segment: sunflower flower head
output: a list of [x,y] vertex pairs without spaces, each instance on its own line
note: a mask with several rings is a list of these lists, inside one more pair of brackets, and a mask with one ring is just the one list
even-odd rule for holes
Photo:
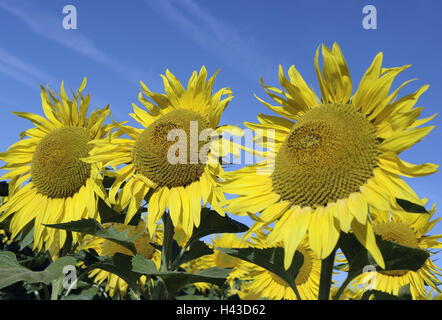
[[[276,274],[262,267],[249,262],[244,261],[237,265],[231,275],[231,278],[236,278],[242,282],[241,288],[238,292],[240,299],[251,299],[266,298],[272,300],[297,300],[296,296],[289,284]],[[321,261],[314,252],[310,249],[306,237],[298,247],[297,251],[303,256],[303,263],[299,270],[295,280],[295,284],[302,300],[316,300],[318,297]],[[271,248],[267,244],[268,230],[272,230],[267,227],[265,232],[258,230],[253,240],[253,246],[260,249]],[[279,247],[283,243],[279,243],[272,247]]]
[[[116,170],[111,174],[117,178],[109,191],[109,199],[118,212],[127,208],[126,223],[133,217],[149,190],[153,191],[149,201],[149,208],[147,224],[150,232],[154,231],[159,220],[167,208],[175,228],[180,227],[188,237],[192,234],[194,226],[199,226],[201,207],[209,204],[222,215],[224,214],[219,203],[224,200],[224,195],[215,186],[217,177],[222,170],[219,163],[212,161],[210,143],[206,140],[217,130],[222,112],[232,98],[230,89],[224,88],[212,94],[212,90],[216,74],[207,80],[207,70],[203,66],[198,74],[196,70],[190,77],[186,90],[168,69],[163,77],[165,94],[152,93],[143,82],[139,97],[144,109],[133,104],[134,113],[129,114],[142,126],[140,129],[125,125],[117,125],[118,130],[112,139],[104,139],[96,144],[88,161],[94,162],[98,161]],[[125,134],[130,138],[121,138]]]
[[[302,239],[307,235],[310,247],[321,259],[325,259],[335,248],[341,232],[354,232],[359,241],[368,249],[379,265],[384,266],[383,258],[376,244],[374,231],[368,215],[371,209],[387,210],[400,210],[397,197],[421,205],[421,200],[400,176],[417,177],[431,174],[437,171],[438,166],[430,163],[415,165],[398,158],[400,153],[408,149],[425,137],[435,127],[423,125],[436,116],[418,119],[423,107],[413,108],[418,99],[427,89],[427,84],[411,94],[398,98],[398,93],[410,80],[401,85],[390,94],[393,79],[410,66],[387,68],[382,67],[383,54],[379,53],[365,73],[354,95],[350,73],[339,46],[335,43],[331,49],[322,45],[323,67],[321,71],[319,60],[320,47],[316,52],[314,63],[321,94],[321,98],[308,86],[293,65],[288,69],[288,79],[280,65],[279,72],[279,81],[283,89],[265,85],[260,79],[264,90],[277,105],[256,98],[279,116],[258,115],[259,123],[244,123],[250,129],[271,129],[275,131],[274,144],[270,149],[264,138],[255,141],[268,150],[264,153],[266,160],[238,170],[224,173],[225,181],[219,181],[220,189],[227,193],[240,194],[235,198],[227,201],[226,211],[235,214],[249,214],[256,221],[249,233],[275,222],[275,227],[268,239],[269,244],[284,243],[285,253],[285,268],[289,267],[295,251]],[[272,170],[264,170],[270,166]]]
[[[107,201],[98,164],[82,162],[82,158],[87,156],[92,147],[90,143],[105,136],[111,127],[103,124],[110,112],[108,107],[94,110],[91,115],[87,116],[90,99],[90,95],[85,97],[81,95],[86,83],[86,78],[75,95],[73,92],[73,100],[69,99],[62,84],[60,93],[41,87],[41,100],[45,117],[25,112],[13,112],[18,116],[29,120],[36,126],[21,133],[21,139],[9,147],[7,151],[0,154],[0,159],[6,163],[2,168],[9,170],[1,179],[10,179],[8,200],[0,207],[0,221],[13,214],[10,225],[12,239],[29,223],[34,223],[34,249],[62,247],[66,239],[66,231],[45,227],[45,225],[72,221],[84,218],[99,219],[97,208],[98,196]],[[73,240],[78,241],[78,235],[74,232]]]
[[[403,270],[385,271],[381,270],[375,273],[374,281],[370,281],[372,289],[386,292],[394,295],[398,295],[400,288],[406,285],[410,285],[410,292],[413,299],[421,299],[427,295],[426,286],[439,293],[441,293],[437,286],[441,269],[434,264],[431,257],[434,253],[434,249],[438,249],[442,248],[441,235],[429,235],[432,229],[441,218],[430,220],[436,211],[435,205],[433,205],[428,214],[419,214],[409,213],[402,211],[394,211],[390,212],[379,210],[373,210],[373,226],[374,232],[384,240],[391,241],[408,247],[417,248],[427,251],[430,256],[418,271]],[[363,284],[365,280],[364,276],[361,276],[356,279],[355,285]],[[426,203],[426,198],[421,201]]]

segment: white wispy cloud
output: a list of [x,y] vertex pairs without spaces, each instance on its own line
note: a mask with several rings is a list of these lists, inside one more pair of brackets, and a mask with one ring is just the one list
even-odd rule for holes
[[1,73],[25,85],[34,90],[39,90],[39,84],[42,83],[47,84],[51,83],[55,83],[54,77],[50,75],[45,71],[39,69],[23,60],[12,53],[0,47],[0,73]]
[[139,69],[122,64],[122,62],[100,49],[87,37],[78,30],[67,32],[62,27],[62,21],[59,14],[55,14],[49,10],[45,10],[40,7],[31,6],[28,2],[13,0],[0,0],[0,8],[15,16],[23,22],[34,32],[40,36],[52,41],[81,54],[96,62],[100,63],[121,75],[127,80],[138,84],[140,77],[145,75],[140,73]]
[[165,17],[195,43],[203,49],[209,52],[224,63],[236,69],[244,76],[254,81],[259,77],[257,70],[263,69],[264,65],[268,64],[269,59],[262,54],[250,40],[242,35],[233,27],[224,23],[217,18],[208,10],[199,6],[194,0],[182,0],[178,1],[170,0],[163,0],[159,1],[151,0],[145,0],[153,9]]

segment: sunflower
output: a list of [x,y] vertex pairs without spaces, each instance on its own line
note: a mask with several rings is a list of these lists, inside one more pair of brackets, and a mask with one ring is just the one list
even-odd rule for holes
[[[275,274],[270,271],[252,263],[243,261],[239,264],[232,273],[232,277],[237,274],[239,280],[242,280],[241,290],[237,291],[239,296],[242,300],[252,300],[262,298],[266,298],[272,300],[297,300],[296,296],[293,290],[285,281]],[[296,287],[302,300],[317,300],[318,296],[321,265],[321,261],[313,251],[309,247],[308,241],[304,238],[296,250],[303,255],[304,261],[295,280]],[[262,248],[269,248],[266,244],[268,235],[266,233],[257,231],[258,236],[255,240],[255,247]]]
[[[221,252],[216,248],[244,248],[252,245],[250,241],[245,241],[236,234],[228,233],[218,234],[211,237],[210,242],[210,247],[214,250],[213,254],[203,256],[197,259],[191,261],[187,267],[185,267],[187,271],[192,273],[198,270],[204,270],[212,267],[227,268],[232,268],[233,270],[229,274],[227,278],[227,282],[230,286],[229,291],[229,295],[236,293],[234,286],[235,279],[239,278],[242,274],[242,270],[234,267],[239,265],[242,260]],[[196,288],[204,293],[207,289],[208,290],[214,286],[203,282],[194,284]]]
[[399,209],[396,197],[421,205],[420,199],[400,176],[413,177],[428,175],[437,171],[437,165],[427,163],[416,165],[401,160],[398,155],[418,142],[432,130],[434,126],[420,127],[436,116],[417,120],[423,107],[413,108],[418,98],[429,86],[424,86],[413,93],[396,100],[399,92],[410,80],[389,95],[389,91],[395,77],[410,66],[382,68],[382,52],[377,55],[363,77],[356,92],[352,95],[353,89],[349,71],[339,47],[335,42],[331,50],[323,45],[322,52],[324,62],[322,72],[319,66],[319,46],[316,52],[315,67],[322,98],[308,87],[294,66],[288,68],[289,80],[285,77],[282,67],[279,68],[279,80],[284,90],[262,84],[265,91],[278,105],[274,106],[258,98],[265,105],[280,116],[257,115],[260,123],[245,122],[248,129],[274,130],[274,145],[269,144],[268,135],[256,135],[256,142],[268,150],[259,154],[267,160],[230,172],[225,172],[223,177],[229,180],[220,182],[222,191],[240,196],[228,201],[224,211],[239,215],[249,214],[256,221],[250,232],[275,221],[275,227],[268,239],[270,245],[282,241],[286,251],[284,265],[288,269],[296,248],[307,233],[311,249],[323,260],[330,255],[336,246],[341,231],[348,233],[351,228],[358,239],[371,253],[379,264],[384,267],[383,258],[376,244],[374,233],[368,219],[369,208],[385,210]]
[[[7,151],[0,154],[0,160],[7,163],[1,168],[11,170],[3,175],[0,179],[10,179],[8,201],[0,207],[0,222],[12,214],[10,228],[13,238],[29,223],[34,222],[34,249],[49,248],[57,238],[58,248],[62,247],[66,239],[66,231],[46,227],[45,225],[72,221],[87,218],[99,220],[97,208],[98,196],[107,201],[98,164],[86,163],[80,160],[87,155],[91,148],[90,142],[104,137],[110,127],[103,124],[110,112],[108,106],[94,111],[87,117],[90,95],[83,97],[82,92],[86,84],[85,78],[76,94],[73,91],[73,101],[69,100],[62,83],[61,94],[41,87],[41,96],[43,111],[46,117],[24,112],[12,112],[18,116],[29,120],[36,126],[21,133],[19,141],[9,147]],[[73,233],[73,240],[78,241],[78,234]]]
[[[442,248],[442,244],[439,240],[442,236],[442,234],[436,235],[426,235],[430,231],[441,218],[430,221],[436,210],[434,205],[428,214],[417,214],[400,211],[395,211],[389,212],[377,210],[373,210],[373,228],[375,233],[381,236],[384,240],[388,240],[403,245],[428,251],[432,255],[431,249],[438,249]],[[410,293],[414,299],[421,299],[427,295],[425,285],[429,286],[437,292],[440,292],[437,286],[439,282],[437,277],[442,275],[439,269],[432,261],[430,256],[420,269],[416,271],[403,270],[387,271],[379,271],[375,273],[375,279],[370,281],[371,289],[386,292],[390,294],[397,295],[400,288],[406,285],[410,285]],[[355,285],[359,285],[364,284],[365,279],[365,275],[362,275],[355,280]]]
[[[127,208],[126,223],[133,217],[149,189],[154,189],[149,201],[148,222],[149,233],[154,231],[157,223],[167,208],[174,226],[181,226],[187,235],[191,235],[194,226],[199,226],[201,206],[208,203],[223,216],[224,212],[216,204],[224,199],[224,195],[215,188],[216,177],[222,169],[211,153],[210,143],[202,141],[211,135],[218,125],[222,113],[232,98],[230,89],[224,88],[213,94],[212,89],[216,74],[207,81],[207,71],[203,66],[198,74],[195,70],[190,79],[186,90],[168,69],[163,77],[166,94],[152,93],[142,81],[142,91],[139,95],[139,101],[144,105],[145,109],[140,108],[133,104],[134,113],[129,114],[142,125],[141,129],[125,125],[118,125],[117,137],[113,139],[103,139],[97,142],[88,161],[100,161],[105,166],[113,167],[114,171],[107,173],[115,177],[115,181],[109,191],[109,198],[115,209],[119,211]],[[129,138],[121,138],[125,133]],[[143,92],[151,101],[144,97]]]
[[[161,258],[161,253],[153,247],[150,243],[155,243],[160,245],[163,241],[157,236],[152,238],[146,230],[146,223],[141,219],[137,226],[114,223],[104,224],[105,228],[113,227],[119,232],[128,231],[128,237],[132,237],[138,234],[138,235],[134,241],[135,248],[138,254],[140,254],[145,258],[154,261],[159,269]],[[111,257],[118,253],[133,256],[132,252],[126,248],[112,241],[102,238],[90,235],[86,235],[77,250],[88,250],[92,249],[96,251],[99,256],[107,256]],[[105,291],[112,297],[119,291],[121,297],[123,297],[127,294],[128,284],[122,278],[110,272],[98,268],[90,271],[88,277],[93,279],[99,285],[106,281]],[[144,286],[146,281],[146,277],[141,275],[140,280],[141,285]]]

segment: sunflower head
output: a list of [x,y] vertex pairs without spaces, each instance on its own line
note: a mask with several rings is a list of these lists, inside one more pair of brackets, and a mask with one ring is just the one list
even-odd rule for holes
[[[282,89],[265,85],[261,79],[262,88],[277,105],[271,104],[259,98],[260,102],[280,116],[258,115],[259,123],[246,122],[245,126],[251,129],[273,129],[275,145],[270,147],[262,136],[254,140],[268,151],[262,153],[267,159],[254,165],[224,174],[227,180],[219,182],[220,187],[225,193],[240,194],[237,198],[229,199],[225,211],[235,214],[260,214],[250,232],[275,222],[275,227],[268,239],[270,244],[284,243],[285,255],[285,268],[289,267],[297,247],[304,236],[308,235],[310,248],[322,259],[326,258],[336,246],[340,233],[353,231],[358,239],[370,252],[381,267],[385,265],[377,244],[368,213],[373,209],[386,210],[399,210],[398,198],[422,205],[421,200],[400,176],[415,177],[431,174],[437,171],[437,165],[429,163],[415,165],[399,159],[399,154],[417,143],[434,128],[422,126],[436,115],[423,119],[418,119],[423,108],[413,108],[421,94],[427,90],[427,84],[411,94],[398,98],[399,92],[410,80],[389,93],[395,78],[410,66],[382,68],[383,53],[378,53],[367,70],[354,93],[349,70],[339,46],[335,43],[331,49],[322,46],[323,68],[320,67],[319,54],[321,47],[316,52],[314,63],[321,94],[320,98],[308,85],[294,66],[289,68],[287,78],[281,66],[279,68],[279,79]],[[273,170],[268,170],[269,162]]]
[[[117,123],[118,132],[107,141],[100,141],[91,152],[92,156],[87,158],[87,162],[101,161],[104,166],[120,167],[115,173],[116,179],[109,191],[110,202],[114,205],[115,210],[121,211],[127,207],[126,223],[130,221],[149,190],[153,191],[149,201],[148,230],[153,233],[164,212],[168,210],[175,228],[181,227],[187,237],[192,234],[194,226],[199,226],[201,207],[209,203],[223,215],[219,202],[224,200],[224,195],[216,187],[215,181],[222,170],[220,165],[211,160],[211,141],[208,141],[218,126],[222,112],[227,106],[232,97],[230,89],[224,88],[212,93],[216,74],[207,80],[207,69],[203,66],[199,72],[193,72],[186,89],[168,69],[163,76],[165,94],[153,93],[143,82],[139,100],[144,107],[143,109],[133,104],[134,113],[129,114],[143,127],[137,128]],[[121,138],[125,133],[129,138]]]
[[[428,252],[431,255],[417,271],[403,270],[386,271],[380,270],[376,273],[375,281],[371,281],[372,289],[383,291],[392,294],[397,295],[401,287],[408,284],[410,285],[410,291],[413,299],[419,299],[426,296],[426,285],[437,291],[437,276],[441,275],[441,269],[434,265],[431,256],[433,253],[432,249],[441,248],[442,244],[440,241],[441,235],[428,235],[431,230],[441,218],[430,220],[436,211],[434,204],[427,214],[422,214],[410,213],[402,211],[386,211],[373,209],[372,211],[374,232],[383,239],[406,246],[420,249]],[[356,285],[363,283],[365,279],[363,276],[356,281]],[[426,199],[421,201],[425,203]]]
[[272,177],[274,191],[281,195],[282,200],[288,200],[299,206],[316,208],[347,197],[373,176],[373,170],[377,165],[378,143],[373,125],[360,113],[350,105],[340,104],[331,104],[327,105],[320,105],[305,113],[292,127],[276,156],[275,167]]
[[186,109],[177,109],[166,114],[146,128],[139,136],[136,141],[133,151],[133,157],[134,165],[138,172],[159,185],[161,187],[166,186],[170,188],[182,186],[186,186],[199,179],[204,172],[205,164],[200,161],[200,150],[206,142],[199,140],[200,133],[204,130],[209,128],[208,122],[200,113]]
[[[6,152],[0,154],[0,160],[7,163],[2,167],[11,171],[3,175],[2,179],[10,179],[9,194],[8,200],[1,208],[0,221],[13,214],[11,226],[12,239],[29,223],[34,223],[34,247],[40,249],[45,245],[52,250],[62,247],[66,239],[66,232],[43,226],[47,224],[60,223],[87,218],[99,219],[97,208],[98,195],[108,202],[103,186],[99,166],[95,163],[87,163],[81,160],[88,155],[92,147],[90,143],[105,137],[111,126],[103,124],[110,112],[108,107],[97,109],[89,116],[87,116],[90,99],[90,95],[85,97],[81,94],[86,84],[86,78],[71,100],[67,95],[62,84],[60,93],[41,87],[41,100],[45,117],[25,112],[13,112],[18,116],[29,120],[36,126],[21,133],[21,140],[10,146]],[[73,233],[74,241],[78,241],[78,235]]]
[[82,187],[90,176],[91,165],[80,160],[82,158],[87,156],[91,148],[88,142],[92,140],[87,130],[81,127],[63,127],[53,131],[45,136],[36,147],[31,163],[31,179],[38,191],[39,192],[51,198],[61,198],[70,197]]

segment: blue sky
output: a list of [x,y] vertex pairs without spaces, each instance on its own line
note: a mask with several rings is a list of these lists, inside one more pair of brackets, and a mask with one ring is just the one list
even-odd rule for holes
[[[272,113],[253,97],[254,93],[268,100],[259,83],[259,78],[263,76],[265,83],[278,86],[278,64],[286,70],[294,64],[308,84],[318,89],[313,62],[316,49],[322,42],[330,47],[335,41],[340,45],[350,70],[355,89],[364,72],[379,51],[384,52],[384,66],[389,67],[413,64],[393,84],[394,89],[408,79],[418,78],[403,90],[404,95],[427,83],[431,87],[420,99],[418,105],[424,106],[423,117],[439,112],[442,83],[440,73],[442,69],[440,33],[442,29],[442,2],[437,0],[415,1],[295,1],[291,0],[263,1],[239,0],[133,0],[129,1],[43,0],[26,1],[16,0],[0,0],[0,149],[4,150],[17,139],[20,132],[30,127],[30,122],[12,115],[11,110],[42,114],[39,85],[44,84],[58,90],[63,79],[67,88],[78,88],[84,76],[88,78],[88,84],[85,91],[92,94],[92,106],[103,106],[110,104],[114,118],[119,121],[128,120],[132,102],[136,103],[141,79],[152,91],[163,92],[161,75],[168,68],[185,84],[193,70],[199,70],[202,65],[206,66],[210,75],[220,69],[214,88],[230,87],[235,97],[221,118],[222,124],[241,125],[243,121],[255,121],[258,113]],[[402,154],[403,159],[412,163],[442,163],[440,116],[430,123],[437,127],[419,144]],[[429,198],[430,203],[440,202],[442,195],[438,173],[427,177],[407,180],[419,196]],[[73,4],[77,10],[77,30],[66,30],[62,28],[63,6]],[[377,8],[377,30],[364,30],[362,7],[371,4]],[[442,226],[438,225],[434,230],[442,234]]]

